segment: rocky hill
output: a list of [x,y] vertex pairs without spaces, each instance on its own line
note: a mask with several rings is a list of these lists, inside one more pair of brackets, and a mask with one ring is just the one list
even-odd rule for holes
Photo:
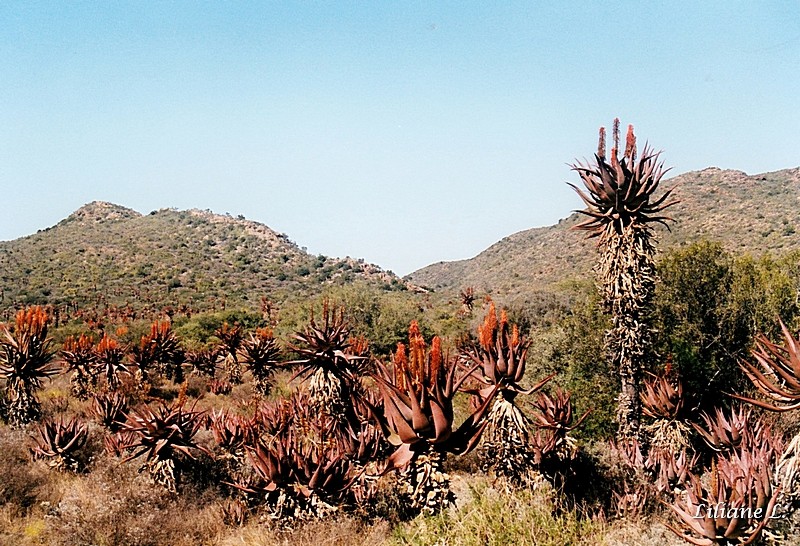
[[84,206],[56,225],[24,238],[0,243],[0,306],[7,308],[16,304],[42,303],[109,304],[139,307],[166,304],[185,304],[201,309],[249,302],[257,306],[263,296],[277,301],[291,294],[315,293],[327,284],[361,280],[391,289],[406,287],[402,280],[376,266],[349,258],[341,259],[310,255],[287,237],[260,223],[204,211],[164,209],[145,215],[124,207],[104,202],[94,202]]
[[[730,251],[760,254],[766,251],[779,252],[800,248],[800,168],[753,175],[738,171],[709,168],[696,172],[689,172],[662,182],[662,191],[676,185],[675,196],[682,201],[670,209],[669,214],[675,219],[670,232],[660,226],[656,228],[660,248],[664,249],[702,239],[721,241]],[[408,281],[439,291],[455,291],[467,285],[505,299],[555,288],[557,284],[578,277],[586,279],[596,258],[594,240],[586,240],[584,233],[570,230],[580,219],[578,214],[574,214],[554,225],[522,231],[502,239],[472,259],[432,264],[407,276]],[[581,205],[576,195],[576,207]]]

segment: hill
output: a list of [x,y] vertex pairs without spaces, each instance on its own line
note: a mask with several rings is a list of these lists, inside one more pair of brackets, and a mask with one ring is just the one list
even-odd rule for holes
[[390,289],[406,287],[398,277],[362,260],[332,258],[310,255],[287,237],[257,222],[215,214],[208,211],[163,209],[144,215],[127,208],[104,202],[93,202],[82,207],[56,225],[24,238],[0,243],[0,293],[3,308],[18,304],[44,303],[85,305],[90,304],[130,305],[135,308],[153,307],[168,304],[185,304],[201,310],[250,301],[255,306],[263,296],[277,301],[291,294],[314,293],[326,284],[361,280]]
[[[670,209],[668,214],[675,219],[670,231],[658,226],[657,235],[661,250],[703,239],[720,241],[728,250],[760,254],[766,251],[781,252],[800,248],[800,190],[800,168],[753,175],[738,171],[708,168],[701,171],[686,173],[662,182],[661,190],[675,186],[675,196],[682,201]],[[433,264],[408,275],[406,279],[418,285],[441,291],[456,291],[468,285],[497,297],[513,299],[553,288],[560,282],[579,277],[587,278],[596,258],[594,240],[585,240],[585,234],[569,229],[580,221],[580,215],[573,214],[556,225],[525,230],[506,237],[471,259]]]

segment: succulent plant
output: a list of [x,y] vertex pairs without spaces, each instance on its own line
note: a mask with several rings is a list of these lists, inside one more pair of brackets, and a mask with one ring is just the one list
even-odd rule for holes
[[123,425],[126,420],[128,408],[128,401],[125,396],[118,392],[96,394],[94,397],[92,411],[97,421],[112,433],[118,432],[122,429]]
[[641,402],[644,415],[650,418],[652,422],[645,424],[643,429],[647,436],[648,444],[657,450],[665,449],[673,453],[677,453],[690,446],[690,436],[691,428],[684,416],[685,400],[682,383],[679,378],[668,378],[668,371],[661,375],[651,374],[649,378],[644,381],[644,388],[641,394]]
[[481,464],[483,471],[493,468],[496,474],[515,485],[523,485],[535,479],[535,458],[530,436],[533,423],[514,402],[519,393],[530,394],[542,388],[555,374],[548,376],[526,391],[520,386],[525,370],[525,363],[529,342],[521,337],[516,325],[510,325],[505,310],[501,312],[499,320],[493,301],[483,322],[478,328],[479,342],[462,350],[461,355],[464,360],[478,367],[475,373],[484,388],[474,392],[480,401],[496,388],[498,392],[486,419],[487,423],[480,446]]
[[136,439],[125,447],[131,449],[133,453],[124,460],[129,460],[145,455],[145,464],[154,482],[161,485],[170,492],[176,493],[184,458],[194,459],[193,451],[209,452],[194,441],[194,437],[202,426],[203,421],[201,412],[188,411],[180,404],[169,406],[162,402],[155,410],[147,406],[130,410],[127,420],[123,427],[123,431],[133,433]]
[[639,435],[641,414],[640,399],[640,383],[642,366],[649,353],[651,334],[648,317],[654,291],[656,273],[654,261],[655,248],[652,239],[652,224],[665,223],[669,219],[661,213],[677,201],[669,201],[672,189],[657,198],[656,194],[665,171],[657,153],[645,146],[641,158],[637,157],[637,147],[633,127],[629,125],[624,153],[620,158],[619,119],[614,119],[611,159],[606,158],[605,128],[601,128],[598,149],[593,164],[576,163],[572,167],[582,179],[585,191],[570,184],[587,206],[580,213],[589,217],[575,228],[588,231],[590,237],[599,237],[600,260],[595,269],[604,306],[612,318],[612,328],[606,333],[606,348],[613,365],[619,372],[621,383],[618,411],[619,433],[624,436]]
[[699,454],[689,455],[686,449],[676,452],[667,447],[654,447],[649,451],[645,466],[655,477],[655,484],[657,492],[671,492],[676,489],[682,489],[689,479],[690,474],[696,466],[699,460]]
[[[792,335],[784,323],[779,321],[784,339],[782,346],[771,342],[763,334],[757,335],[755,348],[751,352],[761,369],[745,360],[740,360],[740,366],[759,391],[772,401],[771,403],[734,394],[733,397],[771,411],[784,412],[800,408],[800,341]],[[785,496],[795,503],[800,497],[800,434],[796,434],[780,457],[776,471],[776,480],[783,488]]]
[[56,470],[77,472],[80,468],[77,454],[87,441],[88,433],[86,426],[80,423],[74,418],[67,422],[60,420],[47,420],[37,427],[38,437],[36,444],[32,450],[34,457],[48,460],[48,465]]
[[112,391],[117,390],[121,383],[121,375],[130,373],[124,362],[125,356],[125,349],[118,341],[105,334],[96,347],[96,353],[97,357],[95,363],[96,375],[104,378],[107,388]]
[[468,315],[473,311],[475,299],[475,292],[474,287],[468,286],[460,291],[459,296],[461,301],[463,313],[466,315]]
[[223,449],[227,456],[238,462],[244,462],[245,446],[254,444],[256,437],[256,424],[255,419],[248,419],[242,416],[214,410],[209,416],[208,424],[218,446]]
[[114,457],[121,458],[130,451],[130,446],[134,445],[136,441],[136,435],[129,431],[116,431],[105,435],[103,440],[105,449],[108,454]]
[[696,476],[689,474],[689,484],[682,498],[678,498],[671,506],[682,527],[681,531],[668,523],[669,528],[686,541],[699,546],[746,544],[752,544],[758,540],[773,516],[779,498],[780,488],[774,488],[772,482],[774,451],[772,446],[764,445],[758,448],[745,449],[735,452],[728,457],[717,457],[712,465],[710,479],[706,485]]
[[70,335],[65,341],[61,353],[61,358],[68,370],[72,372],[70,380],[73,395],[79,399],[84,400],[88,398],[90,389],[96,386],[97,378],[95,371],[97,356],[94,350],[94,342],[91,336],[83,334],[76,338]]
[[224,379],[211,379],[208,383],[208,387],[211,392],[216,395],[229,395],[232,391],[232,387],[231,383],[225,380]]
[[156,321],[151,324],[150,333],[141,337],[139,345],[132,348],[132,359],[137,368],[137,377],[140,383],[147,381],[149,372],[154,369],[163,375],[168,379],[178,383],[183,381],[183,364],[187,358],[185,352],[181,347],[178,339],[171,327],[171,321]]
[[483,400],[481,405],[454,431],[453,398],[461,385],[477,367],[468,370],[457,379],[456,372],[460,367],[443,356],[440,339],[434,336],[429,349],[426,345],[417,323],[413,321],[409,330],[409,348],[400,342],[393,360],[393,374],[382,364],[378,364],[374,377],[383,394],[386,434],[389,442],[398,447],[389,459],[389,466],[400,471],[399,479],[411,510],[435,513],[453,500],[449,487],[449,477],[442,469],[443,456],[447,453],[463,454],[474,448],[485,425],[483,420],[496,392],[497,387]]
[[54,354],[51,340],[48,336],[48,316],[41,307],[32,307],[19,311],[16,315],[14,325],[0,325],[0,378],[5,379],[5,396],[2,407],[4,417],[11,426],[20,427],[39,418],[41,414],[40,405],[34,392],[41,388],[43,379],[57,374],[59,370],[50,364]]
[[350,486],[356,477],[351,460],[336,434],[337,422],[331,416],[319,415],[298,419],[306,410],[296,401],[271,406],[261,416],[268,421],[265,428],[271,431],[264,434],[253,444],[247,446],[248,457],[258,477],[257,482],[232,484],[257,499],[267,510],[271,518],[290,520],[322,517],[338,510],[351,495]]
[[186,360],[196,372],[212,379],[216,376],[216,370],[219,359],[219,348],[213,347],[186,352]]
[[233,385],[242,384],[242,369],[238,357],[238,352],[243,340],[243,334],[241,326],[238,323],[231,326],[225,321],[215,332],[215,336],[220,339],[219,353],[224,355],[223,366],[227,374],[228,381]]
[[641,395],[643,413],[654,419],[673,420],[681,418],[684,405],[683,384],[678,380],[671,381],[664,375],[649,374],[650,378],[644,382],[644,390]]
[[701,414],[705,427],[692,423],[694,429],[711,449],[717,452],[729,452],[739,447],[746,438],[753,439],[759,435],[760,421],[754,419],[750,411],[746,411],[744,408],[734,409],[727,416],[722,408],[716,408],[713,418],[705,412]]
[[288,366],[300,366],[294,375],[307,381],[311,410],[329,415],[341,420],[346,417],[351,395],[360,390],[360,377],[367,371],[366,366],[368,359],[361,354],[363,347],[351,338],[349,326],[344,317],[344,310],[333,308],[326,299],[323,303],[322,319],[319,323],[312,314],[309,324],[303,332],[296,333],[293,337],[297,342],[289,347],[301,358],[282,364]]
[[763,371],[746,360],[740,360],[740,366],[759,391],[769,398],[774,403],[769,403],[759,400],[738,395],[732,395],[736,398],[771,411],[782,412],[800,408],[800,340],[794,338],[782,320],[780,324],[784,339],[783,346],[772,343],[763,334],[757,335],[755,348],[751,353]]
[[573,414],[572,405],[570,401],[571,394],[558,388],[552,397],[545,392],[539,392],[535,405],[537,411],[534,415],[534,421],[539,428],[552,431],[555,445],[553,453],[561,460],[568,460],[574,458],[577,446],[575,440],[569,433],[581,425],[592,410],[588,410],[573,424]]
[[270,380],[277,366],[280,353],[280,348],[271,330],[266,328],[258,328],[254,334],[250,334],[249,338],[243,341],[239,349],[240,360],[248,367],[253,376],[255,390],[262,395],[268,395],[271,389]]

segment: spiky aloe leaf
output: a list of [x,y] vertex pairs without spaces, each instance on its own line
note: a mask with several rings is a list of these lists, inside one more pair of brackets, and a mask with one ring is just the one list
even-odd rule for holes
[[756,337],[756,346],[751,353],[760,366],[763,372],[756,366],[745,360],[740,360],[740,366],[748,377],[761,392],[775,403],[770,403],[734,394],[733,397],[771,411],[786,412],[800,407],[800,340],[794,338],[784,323],[780,321],[781,328],[784,339],[783,347],[772,343],[762,333]]

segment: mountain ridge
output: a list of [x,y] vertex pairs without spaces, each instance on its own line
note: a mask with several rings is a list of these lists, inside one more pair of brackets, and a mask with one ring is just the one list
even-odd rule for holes
[[[674,196],[681,201],[665,212],[674,219],[669,230],[656,226],[656,237],[662,250],[704,239],[719,240],[728,250],[758,254],[764,251],[779,252],[800,248],[800,236],[796,233],[800,225],[800,167],[749,175],[741,171],[710,167],[697,171],[690,171],[662,181],[658,195],[674,186]],[[555,224],[520,231],[503,238],[472,258],[431,264],[406,276],[407,281],[438,291],[456,291],[466,286],[500,297],[511,297],[514,293],[525,294],[555,287],[558,283],[575,278],[586,278],[596,259],[595,243],[580,232],[569,230],[583,218],[578,212],[573,213]]]
[[115,305],[141,307],[154,307],[169,303],[205,308],[248,303],[263,298],[279,300],[292,296],[317,293],[326,285],[362,281],[388,290],[407,289],[407,284],[394,274],[361,259],[312,256],[285,235],[262,223],[200,209],[181,210],[170,208],[160,209],[145,215],[126,207],[102,201],[94,201],[84,205],[53,226],[11,241],[0,242],[0,302],[4,307],[40,303],[68,303],[76,305]]

